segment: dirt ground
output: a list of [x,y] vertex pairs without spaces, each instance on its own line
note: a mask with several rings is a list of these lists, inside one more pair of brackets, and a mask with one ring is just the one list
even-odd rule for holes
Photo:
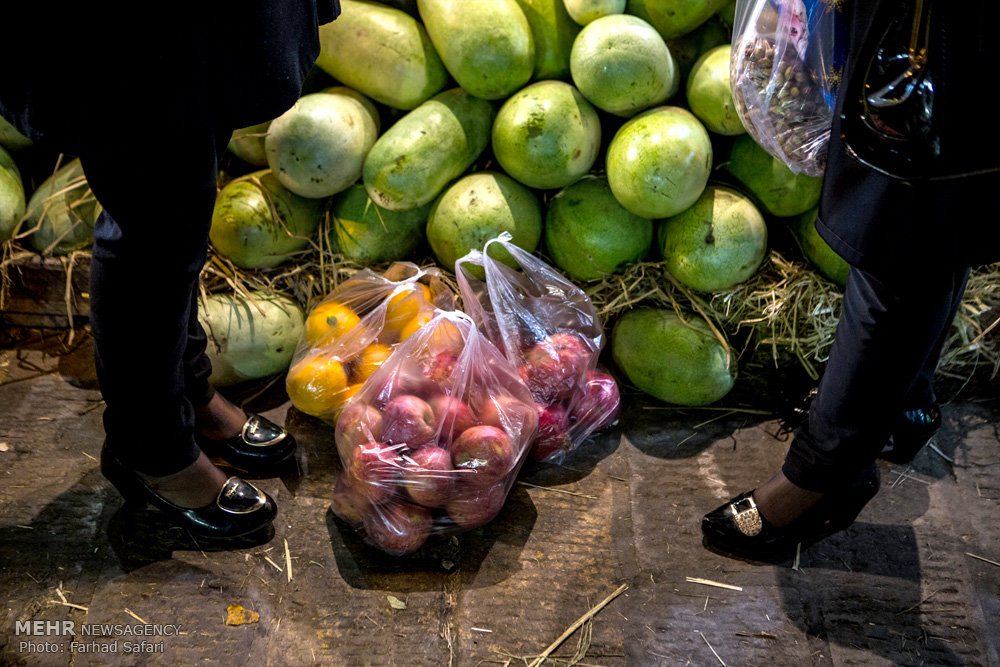
[[[0,664],[53,665],[509,665],[527,665],[600,601],[626,587],[559,647],[548,665],[801,665],[1000,665],[1000,398],[966,390],[946,406],[944,429],[909,467],[881,463],[882,489],[852,528],[802,553],[798,563],[763,565],[728,559],[703,549],[698,521],[704,513],[768,476],[781,463],[788,441],[782,420],[764,410],[680,410],[629,395],[619,424],[587,445],[564,466],[527,466],[498,518],[486,527],[434,544],[411,558],[395,559],[374,552],[329,512],[330,494],[339,469],[331,427],[296,411],[272,390],[253,400],[249,406],[287,425],[300,442],[296,465],[280,477],[259,480],[279,502],[280,512],[270,540],[222,551],[164,523],[155,510],[129,511],[98,471],[102,408],[85,337],[70,345],[57,338],[23,341],[0,352]],[[254,622],[226,625],[230,604],[252,611]],[[60,622],[54,632],[26,621],[71,621],[75,636]],[[773,379],[773,395],[788,391],[781,377]],[[725,405],[755,405],[738,395]],[[104,636],[83,636],[85,627]]]

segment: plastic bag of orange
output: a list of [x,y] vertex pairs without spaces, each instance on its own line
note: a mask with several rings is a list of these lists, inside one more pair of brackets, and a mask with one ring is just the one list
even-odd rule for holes
[[393,263],[382,275],[365,268],[340,285],[310,310],[286,378],[286,391],[293,405],[302,412],[334,423],[343,405],[388,358],[395,346],[411,335],[429,320],[436,307],[454,309],[455,295],[442,279],[440,271],[434,268],[421,269],[410,262]]
[[337,515],[363,532],[368,543],[397,556],[418,550],[430,536],[467,530],[486,524],[499,513],[535,435],[537,419],[531,395],[516,370],[463,312],[440,312],[398,347],[389,362],[379,368],[345,407],[336,424],[335,437],[344,470],[334,489],[332,508]]

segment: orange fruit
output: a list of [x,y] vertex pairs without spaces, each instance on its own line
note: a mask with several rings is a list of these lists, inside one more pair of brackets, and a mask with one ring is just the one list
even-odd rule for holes
[[351,375],[351,380],[355,383],[362,383],[376,371],[388,358],[392,352],[392,348],[387,345],[377,343],[373,343],[365,348],[355,360]]
[[340,361],[334,357],[323,354],[314,354],[305,357],[290,369],[286,379],[286,391],[293,405],[300,411],[310,415],[320,417],[336,412],[344,400],[344,394],[348,384],[344,368]]
[[316,347],[330,343],[350,330],[360,322],[360,318],[348,307],[336,301],[327,301],[316,306],[309,314],[305,322],[304,335],[311,347]]
[[429,349],[433,354],[447,352],[455,354],[459,354],[464,347],[464,340],[461,330],[453,322],[446,320],[440,320],[427,339]]
[[395,295],[388,301],[384,327],[388,329],[399,330],[406,326],[418,313],[425,304],[431,304],[432,295],[428,287],[421,283],[417,283],[409,290]]
[[429,312],[423,312],[418,314],[406,323],[400,334],[400,341],[405,340],[414,333],[422,326],[432,319],[433,315]]
[[358,392],[363,386],[363,382],[358,382],[348,386],[344,391],[342,395],[342,403],[345,403],[351,398],[358,393]]

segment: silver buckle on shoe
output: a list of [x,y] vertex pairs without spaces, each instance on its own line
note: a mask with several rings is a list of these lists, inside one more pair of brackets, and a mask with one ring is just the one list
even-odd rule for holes
[[735,523],[740,532],[749,537],[757,536],[762,530],[762,521],[755,502],[752,496],[747,497],[730,504],[730,508],[733,514]]
[[[248,514],[256,511],[264,507],[267,501],[265,494],[253,484],[235,477],[230,477],[219,491],[216,502],[217,507],[225,512],[236,515]],[[256,496],[254,504],[250,507],[244,510],[233,509],[225,506],[222,502],[224,496],[228,493],[230,489],[235,489],[238,485],[239,480],[255,491]]]
[[287,430],[283,430],[279,435],[265,442],[252,442],[247,436],[255,430],[258,421],[253,415],[245,421],[241,433],[241,439],[247,445],[253,447],[266,447],[275,445],[284,440],[288,434]]

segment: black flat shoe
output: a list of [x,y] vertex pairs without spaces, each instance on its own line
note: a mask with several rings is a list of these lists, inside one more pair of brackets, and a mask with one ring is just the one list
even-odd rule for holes
[[905,411],[893,429],[889,442],[880,455],[882,459],[899,464],[909,463],[928,442],[939,429],[942,423],[942,418],[939,405],[935,403],[928,408]]
[[784,562],[794,557],[798,544],[804,550],[813,544],[850,526],[863,508],[877,493],[880,482],[879,470],[873,465],[860,474],[845,491],[827,494],[799,518],[787,526],[780,528],[773,526],[758,512],[752,492],[742,493],[702,518],[703,543],[710,550],[747,559],[772,563]]
[[138,505],[150,504],[163,512],[175,523],[201,536],[224,539],[246,536],[269,526],[277,514],[276,504],[271,497],[248,482],[237,477],[230,477],[221,488],[215,501],[203,507],[191,509],[178,506],[159,495],[141,476],[121,463],[105,446],[101,455],[101,469],[103,474],[118,490],[128,503]]
[[196,434],[195,439],[200,448],[209,456],[222,458],[234,466],[250,473],[268,472],[276,469],[288,461],[296,450],[296,441],[288,431],[259,415],[250,414],[244,424],[240,434],[224,440],[214,440]]

